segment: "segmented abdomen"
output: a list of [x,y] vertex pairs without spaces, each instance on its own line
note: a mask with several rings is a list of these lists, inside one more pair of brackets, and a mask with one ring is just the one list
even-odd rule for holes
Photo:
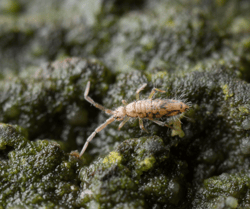
[[168,117],[173,116],[179,114],[184,111],[182,102],[175,100],[163,100],[157,99],[153,100],[147,99],[149,100],[142,100],[136,101],[131,103],[126,106],[126,112],[127,116],[131,117],[148,118],[155,118]]

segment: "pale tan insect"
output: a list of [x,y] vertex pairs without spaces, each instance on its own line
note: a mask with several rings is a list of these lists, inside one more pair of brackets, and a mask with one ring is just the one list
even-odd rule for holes
[[113,116],[108,119],[102,124],[98,127],[95,130],[88,138],[83,147],[80,153],[79,158],[83,155],[90,141],[93,139],[95,135],[103,129],[109,124],[116,120],[119,121],[123,121],[119,125],[119,131],[130,118],[139,118],[139,124],[141,129],[147,132],[147,131],[144,127],[142,119],[148,119],[161,126],[166,126],[172,128],[164,123],[154,119],[156,118],[169,117],[178,115],[186,111],[190,107],[182,102],[178,100],[164,99],[157,99],[153,100],[152,98],[156,91],[165,92],[165,91],[155,88],[153,88],[147,100],[139,100],[139,94],[147,85],[145,82],[136,92],[136,101],[127,104],[126,100],[122,100],[123,106],[118,107],[117,109],[113,111],[109,109],[107,109],[103,106],[93,101],[88,95],[90,87],[90,81],[88,81],[86,89],[84,95],[85,99],[96,107],[100,109],[106,113]]

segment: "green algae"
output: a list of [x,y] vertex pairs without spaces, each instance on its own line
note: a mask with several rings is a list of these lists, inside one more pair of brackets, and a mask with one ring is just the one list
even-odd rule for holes
[[78,127],[85,125],[89,122],[89,112],[84,108],[88,105],[84,97],[84,92],[87,81],[91,81],[92,85],[91,88],[99,99],[107,91],[108,87],[107,82],[112,82],[112,74],[98,61],[94,59],[90,60],[78,58],[72,58],[50,64],[45,68],[41,68],[32,73],[22,74],[17,80],[16,78],[0,82],[1,95],[0,108],[0,121],[12,124],[18,124],[27,129],[30,137],[32,139],[41,137],[55,139],[62,137],[72,149],[76,149],[75,140],[76,135],[73,132],[78,132],[80,140],[80,131]]
[[[244,173],[237,173],[233,174],[222,174],[218,176],[210,178],[204,181],[204,185],[198,192],[195,199],[193,207],[199,206],[196,208],[214,208],[223,206],[229,208],[249,208],[248,201],[246,197],[249,191],[249,178],[248,174]],[[201,196],[205,196],[206,198],[201,204]],[[200,206],[196,205],[199,201]]]
[[[90,208],[92,207],[93,201],[101,208],[112,207],[118,207],[146,208],[150,201],[156,201],[160,204],[172,204],[176,205],[180,200],[182,192],[182,187],[185,181],[182,177],[186,170],[185,163],[179,161],[179,166],[172,170],[172,175],[164,172],[164,165],[168,167],[168,162],[172,160],[169,154],[169,149],[164,146],[162,139],[154,137],[143,138],[126,140],[120,144],[112,155],[123,155],[122,160],[108,165],[104,160],[100,159],[94,162],[91,166],[82,168],[80,174],[80,178],[84,183],[83,188],[89,193],[83,195],[83,201],[86,202],[86,206]],[[122,196],[127,201],[122,203],[116,201]],[[95,175],[91,175],[94,171]]]
[[[90,5],[87,0],[82,0],[82,7],[77,6],[77,2],[73,2],[69,5],[66,1],[62,3],[46,1],[43,5],[37,1],[28,3],[18,3],[24,12],[15,17],[10,16],[5,17],[0,26],[1,43],[9,50],[8,54],[1,52],[2,61],[0,65],[2,69],[10,68],[14,71],[18,71],[23,67],[42,63],[42,59],[52,61],[62,56],[95,57],[102,60],[106,60],[104,64],[114,71],[130,71],[136,69],[152,70],[156,67],[171,69],[178,67],[178,69],[187,69],[198,64],[205,66],[221,62],[228,66],[233,65],[239,67],[243,78],[248,79],[247,67],[249,51],[246,43],[241,41],[241,37],[247,38],[247,23],[238,24],[237,19],[241,22],[248,22],[247,13],[248,4],[243,6],[240,2],[232,1],[225,2],[221,7],[214,2],[208,3],[204,1],[184,1],[180,3],[163,1],[148,6],[149,2],[143,1],[130,2],[118,1],[113,1],[106,3],[96,0]],[[229,10],[232,11],[233,16],[227,15],[220,18],[217,17]],[[29,55],[23,59],[22,53]],[[239,11],[243,11],[241,15],[237,15]],[[21,43],[13,41],[21,39]],[[32,8],[38,12],[33,13]],[[135,8],[136,12],[130,12]],[[83,21],[77,21],[78,17]],[[203,11],[203,6],[207,8]],[[15,55],[16,59],[11,59]]]
[[229,89],[227,84],[222,87],[224,95],[225,95],[225,100],[229,99],[228,98],[233,96],[233,93],[229,93]]
[[[216,176],[216,173],[222,173],[234,170],[245,172],[248,170],[249,143],[247,130],[238,131],[244,121],[242,117],[230,117],[234,109],[248,115],[247,110],[250,98],[247,83],[243,82],[239,83],[234,74],[230,69],[215,67],[203,72],[193,72],[189,74],[181,74],[174,76],[170,74],[163,74],[155,79],[155,83],[162,83],[161,87],[166,93],[157,93],[154,98],[163,97],[173,98],[175,94],[186,93],[185,97],[192,102],[192,108],[184,114],[188,117],[181,118],[181,129],[185,134],[182,138],[178,135],[173,136],[172,131],[165,127],[160,127],[149,122],[144,122],[145,128],[156,136],[151,137],[146,133],[141,132],[137,121],[126,124],[120,132],[116,131],[118,123],[111,124],[96,136],[87,152],[98,154],[98,158],[86,166],[78,167],[78,172],[70,172],[71,179],[79,179],[76,184],[78,188],[73,202],[69,202],[70,207],[85,207],[89,208],[98,207],[102,208],[123,207],[139,208],[160,207],[185,208],[194,204],[197,208],[208,205],[222,203],[233,208],[241,204],[239,198],[228,192],[224,197],[219,196],[211,202],[199,202],[203,197],[198,195],[203,185],[199,182],[205,182],[211,177]],[[109,108],[119,105],[121,99],[127,99],[129,103],[135,99],[135,92],[139,85],[146,82],[149,86],[140,94],[141,99],[146,98],[153,85],[148,79],[151,75],[138,71],[131,73],[122,73],[117,76],[114,84],[110,85],[105,97],[102,93],[103,104]],[[40,152],[50,146],[47,152],[52,152],[51,156],[47,159],[52,166],[58,163],[56,159],[57,152],[63,153],[57,144],[45,140],[33,142],[26,140],[30,129],[26,127],[23,149],[29,144],[36,144],[37,148],[30,149],[34,156],[38,156],[36,149]],[[7,134],[1,142],[2,149],[7,149],[3,154],[9,156],[16,156],[15,152],[9,150],[9,146],[18,142],[19,137]],[[67,158],[60,157],[62,169],[59,173],[68,176],[62,171],[70,169],[78,160],[72,155],[75,160],[72,164],[67,162]],[[224,93],[221,87],[227,85],[235,93],[225,101]],[[46,201],[39,196],[31,198],[31,202],[22,199],[24,205],[41,204],[35,201]],[[90,128],[90,133],[100,123],[106,119],[100,112],[96,120]],[[70,86],[62,89],[63,95],[70,97],[74,88]],[[29,159],[23,157],[17,163],[27,170],[32,167],[25,168]],[[44,160],[37,164],[35,160],[33,166],[38,169],[47,165]],[[90,93],[94,98],[98,95],[101,88],[95,90],[92,86]],[[65,78],[69,76],[52,71],[56,81],[58,76]],[[58,196],[54,202],[48,202],[46,206],[51,207],[57,204]],[[46,86],[56,90],[52,82],[48,82]],[[73,74],[69,80],[75,81],[78,77]],[[88,157],[87,153],[81,158],[85,162]],[[21,181],[27,182],[27,176],[22,176]],[[39,170],[37,174],[42,176],[47,174]],[[63,190],[57,195],[61,196],[66,192]],[[20,169],[15,169],[12,173],[18,173]],[[237,126],[230,126],[233,121]],[[32,91],[37,93],[37,87]],[[60,112],[62,108],[55,108]],[[7,176],[9,172],[2,172]],[[85,103],[84,108],[89,108]],[[6,140],[11,140],[7,145]],[[172,123],[167,119],[166,123]],[[45,187],[42,182],[40,186]],[[56,186],[57,182],[51,185]],[[108,154],[108,150],[113,151]],[[208,190],[213,184],[209,185]],[[136,137],[141,135],[145,137]],[[19,88],[19,92],[23,89]]]
[[[0,3],[0,91],[0,121],[5,123],[0,134],[0,161],[1,167],[0,208],[35,208],[39,207],[56,208],[224,208],[249,208],[249,141],[249,83],[250,79],[249,62],[249,3],[245,1],[155,1],[93,1],[91,5],[86,6],[87,0],[71,3],[55,1],[31,1],[4,1]],[[167,93],[156,93],[154,98],[185,99],[193,105],[180,121],[161,118],[166,124],[175,126],[174,130],[156,125],[144,119],[144,126],[150,133],[141,132],[138,120],[130,120],[121,130],[117,132],[118,122],[113,123],[96,135],[81,160],[76,158],[78,152],[65,153],[80,148],[86,139],[108,117],[84,100],[84,92],[87,80],[91,81],[90,96],[96,101],[111,109],[121,106],[123,98],[129,102],[135,101],[135,92],[142,83],[148,83],[147,87],[140,94],[140,99],[146,99],[153,87],[163,89]],[[45,62],[55,60],[56,62],[37,67]],[[84,59],[79,57],[93,57],[98,59]],[[64,59],[69,56],[77,58]]]
[[142,162],[139,163],[141,167],[141,169],[142,171],[146,171],[152,168],[153,168],[153,166],[155,162],[156,161],[154,157],[147,157],[149,158],[145,158]]
[[122,159],[122,157],[118,154],[120,153],[114,152],[110,152],[110,154],[106,157],[104,158],[103,163],[106,164],[106,163],[109,164],[119,163]]
[[79,192],[79,180],[74,174],[80,170],[81,161],[73,156],[65,154],[60,148],[58,144],[54,142],[49,142],[45,140],[38,140],[34,142],[30,142],[27,138],[27,132],[17,126],[13,126],[4,124],[0,124],[1,144],[1,158],[0,162],[1,168],[0,177],[1,181],[0,186],[0,205],[5,208],[18,207],[32,207],[36,204],[36,207],[47,207],[51,208],[59,205],[70,208],[79,206],[75,200]]
[[181,128],[181,122],[177,120],[173,122],[173,128],[171,136],[173,137],[176,136],[180,136],[178,137],[182,138],[186,135],[185,134]]

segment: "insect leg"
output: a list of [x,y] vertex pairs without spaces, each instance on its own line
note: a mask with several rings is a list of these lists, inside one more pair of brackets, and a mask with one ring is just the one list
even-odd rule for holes
[[126,117],[119,125],[118,130],[119,130],[123,127],[126,122],[129,122],[127,121],[131,118],[130,117]]
[[147,83],[145,83],[139,88],[138,89],[136,92],[136,100],[139,100],[139,95],[140,91],[142,91],[147,85]]
[[163,122],[153,119],[146,118],[149,120],[150,120],[155,123],[161,126],[166,126],[172,129],[174,129],[174,128],[168,125],[167,125]]
[[107,109],[103,106],[97,103],[88,96],[89,91],[90,87],[90,81],[88,81],[87,86],[85,90],[84,97],[86,100],[97,108],[101,109],[103,111],[108,114],[113,114],[113,111],[109,109]]
[[139,124],[141,129],[148,133],[148,132],[144,127],[142,118],[139,118]]
[[82,149],[79,156],[80,158],[84,153],[85,151],[88,146],[89,142],[93,139],[95,135],[103,129],[109,124],[111,123],[115,120],[113,116],[111,117],[105,121],[105,122],[95,129],[95,131],[89,136]]
[[167,92],[162,90],[161,90],[157,88],[153,88],[148,98],[148,99],[152,99],[152,98],[156,91],[163,92],[161,93]]

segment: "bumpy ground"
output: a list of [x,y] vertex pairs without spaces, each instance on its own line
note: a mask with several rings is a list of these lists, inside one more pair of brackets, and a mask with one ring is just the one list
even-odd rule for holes
[[[0,208],[133,208],[171,208],[175,209],[234,208],[250,208],[250,159],[250,13],[250,2],[245,0],[211,1],[191,1],[187,0],[175,1],[151,1],[147,0],[131,1],[115,0],[47,1],[1,0],[0,5],[0,179]],[[78,153],[87,138],[97,126],[109,117],[84,100],[84,91],[88,81],[92,81],[89,96],[111,110],[121,106],[123,99],[129,102],[135,101],[135,92],[141,84],[148,83],[147,87],[140,94],[141,99],[146,99],[152,88],[156,86],[167,93],[156,93],[154,98],[168,98],[183,97],[193,105],[180,119],[182,123],[166,118],[161,118],[174,128],[161,127],[149,121],[144,120],[144,126],[150,133],[140,131],[138,119],[131,120],[118,132],[118,122],[112,123],[94,138],[83,157],[78,159]]]

